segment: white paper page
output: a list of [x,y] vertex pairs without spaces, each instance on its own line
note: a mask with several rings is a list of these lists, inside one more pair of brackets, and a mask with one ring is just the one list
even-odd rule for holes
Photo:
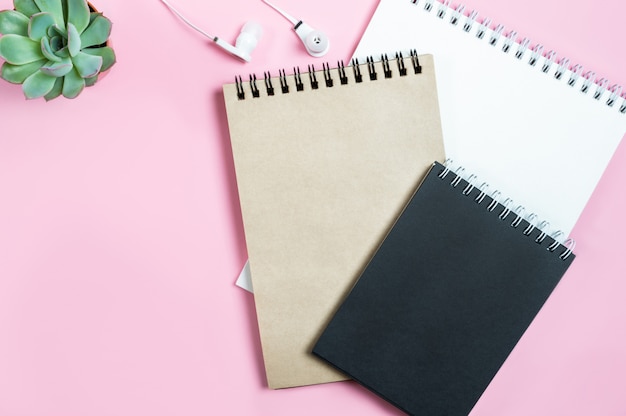
[[250,292],[253,293],[252,283],[250,271],[249,260],[244,265],[236,282],[237,286]]
[[379,5],[354,55],[363,63],[367,56],[384,52],[391,54],[416,49],[419,54],[434,54],[446,156],[465,168],[465,178],[471,173],[477,175],[476,184],[489,183],[489,194],[496,190],[501,192],[500,202],[511,197],[510,209],[523,205],[525,216],[535,212],[538,221],[547,220],[550,224],[546,231],[550,234],[558,230],[565,236],[569,235],[626,130],[626,114],[619,113],[625,100],[618,95],[612,108],[606,104],[612,93],[607,90],[596,100],[597,85],[592,85],[586,95],[580,91],[585,79],[581,76],[573,86],[567,85],[572,73],[567,70],[558,81],[555,77],[559,62],[554,62],[545,74],[541,69],[547,61],[542,56],[534,67],[528,64],[532,53],[529,48],[519,60],[515,56],[520,44],[513,43],[508,53],[503,52],[505,30],[492,47],[490,41],[493,31],[487,30],[482,40],[475,35],[482,26],[476,22],[468,33],[462,29],[468,18],[461,15],[456,26],[451,23],[452,9],[433,1],[430,12],[425,9],[426,1],[420,0],[415,4],[410,0],[381,0]]

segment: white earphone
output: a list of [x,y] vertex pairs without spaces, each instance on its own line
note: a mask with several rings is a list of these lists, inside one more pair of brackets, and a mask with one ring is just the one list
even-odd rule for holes
[[[251,62],[251,53],[256,47],[263,31],[261,26],[255,22],[248,22],[243,26],[234,46],[218,37],[207,33],[192,23],[177,10],[166,0],[160,0],[165,5],[186,24],[195,30],[213,41],[216,45],[246,62]],[[267,4],[281,14],[294,25],[294,30],[302,42],[305,48],[310,55],[314,57],[320,57],[325,55],[329,49],[329,41],[327,36],[323,32],[316,30],[301,20],[296,19],[266,0],[262,0]]]
[[257,22],[248,22],[243,26],[234,46],[216,36],[213,36],[207,33],[192,23],[187,19],[166,0],[161,0],[168,8],[184,22],[192,28],[206,37],[212,40],[216,45],[246,62],[251,62],[251,52],[255,49],[262,34],[262,28]]
[[268,1],[264,0],[262,1],[282,15],[294,25],[294,30],[302,42],[305,48],[310,55],[314,57],[319,57],[323,56],[328,52],[330,44],[327,36],[322,32],[313,28],[301,20],[296,19]]
[[262,34],[262,28],[257,22],[249,21],[244,24],[239,35],[236,40],[235,46],[234,47],[227,42],[217,37],[214,39],[216,44],[232,54],[247,62],[251,62],[251,52],[255,49]]

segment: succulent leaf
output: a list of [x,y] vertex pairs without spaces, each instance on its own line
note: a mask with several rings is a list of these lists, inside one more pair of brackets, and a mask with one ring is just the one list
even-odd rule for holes
[[54,77],[63,77],[72,70],[73,66],[72,62],[68,57],[60,62],[56,62],[48,61],[45,65],[41,67],[41,71],[47,75]]
[[75,68],[67,74],[64,78],[64,82],[62,92],[63,96],[70,99],[75,98],[81,93],[85,86],[85,80],[82,78],[80,76]]
[[84,53],[81,52],[72,58],[72,61],[77,71],[82,78],[88,78],[98,74],[103,64],[103,58],[99,56],[95,56]]
[[103,59],[102,68],[101,66],[100,72],[104,72],[111,68],[116,62],[116,57],[114,51],[111,47],[103,47],[99,48],[88,48],[81,51],[86,54],[97,56],[101,56]]
[[41,51],[40,42],[36,42],[27,37],[13,34],[1,36],[0,39],[0,56],[6,61],[12,64],[17,65],[27,64],[33,62],[43,59],[44,57]]
[[70,56],[74,57],[80,52],[81,48],[81,41],[80,34],[72,23],[68,23],[67,27],[68,35],[68,41],[67,45]]
[[40,42],[41,42],[41,51],[44,57],[51,61],[57,62],[61,62],[61,58],[55,55],[53,50],[47,37],[43,37]]
[[98,80],[98,75],[95,75],[95,76],[87,78],[85,78],[85,83],[86,87],[89,87],[95,85]]
[[96,17],[104,15],[100,12],[91,12],[90,15],[90,19],[89,24],[91,24]]
[[14,65],[7,62],[4,63],[0,71],[0,76],[5,80],[11,83],[17,84],[21,84],[31,75],[37,71],[45,64],[46,60],[40,60],[28,64],[20,65]]
[[28,36],[28,29],[29,19],[23,14],[17,11],[11,10],[6,10],[1,12],[0,13],[0,33],[5,35],[10,34],[15,34],[23,36]]
[[32,15],[40,12],[40,10],[33,0],[14,0],[14,9],[28,17],[32,16]]
[[64,47],[55,52],[55,55],[62,58],[69,58],[70,56],[67,46]]
[[103,44],[108,40],[111,30],[111,21],[107,18],[99,14],[80,36],[82,43],[82,47],[86,48]]
[[55,23],[55,24],[51,26],[48,30],[48,36],[51,37],[56,36],[60,36],[64,39],[67,39],[67,29],[66,31],[64,26],[60,26]]
[[49,43],[53,53],[55,53],[64,47],[63,41],[61,37],[59,36],[54,36],[49,39]]
[[54,85],[50,92],[44,96],[44,100],[48,101],[52,100],[58,97],[62,94],[62,92],[64,81],[64,77],[59,77],[58,79],[57,77]]
[[34,0],[39,9],[43,12],[47,12],[51,14],[54,18],[57,25],[61,26],[65,26],[63,11],[62,0]]
[[33,15],[30,20],[28,27],[28,35],[32,40],[39,41],[45,36],[47,35],[48,29],[56,23],[52,14],[46,12],[42,12]]
[[64,28],[59,26],[56,23],[48,28],[48,37],[52,38],[53,37],[57,36],[61,36],[62,38],[67,39],[67,33]]
[[55,84],[57,78],[47,75],[41,71],[37,71],[26,79],[22,85],[23,91],[27,99],[33,99],[43,97],[51,91]]
[[86,29],[89,24],[90,20],[90,12],[89,7],[86,0],[67,0],[67,17],[68,23],[72,23],[75,27],[79,33],[81,33]]

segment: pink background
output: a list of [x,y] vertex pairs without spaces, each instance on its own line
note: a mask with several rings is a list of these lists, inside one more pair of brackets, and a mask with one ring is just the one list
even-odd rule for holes
[[[114,21],[113,39],[119,61],[107,77],[75,100],[25,101],[19,87],[0,81],[0,416],[209,415],[397,415],[401,413],[352,382],[273,391],[266,387],[252,296],[233,285],[246,256],[221,86],[236,76],[314,64],[349,59],[378,1],[374,0],[356,2],[275,0],[280,6],[328,33],[332,43],[330,53],[320,61],[305,55],[288,23],[259,0],[212,2],[178,0],[174,3],[204,29],[233,42],[245,20],[257,19],[266,31],[251,64],[239,63],[184,26],[157,1],[102,0],[93,4]],[[626,293],[625,218],[626,144],[621,145],[575,229],[577,260],[478,404],[472,415],[626,415]],[[626,63],[623,28],[626,6],[622,0],[529,0],[525,1],[469,0],[465,5],[520,33],[626,87]],[[0,0],[0,10],[13,7],[10,0]]]

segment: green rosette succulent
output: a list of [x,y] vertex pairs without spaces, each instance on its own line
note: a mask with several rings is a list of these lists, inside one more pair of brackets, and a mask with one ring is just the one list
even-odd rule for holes
[[27,99],[44,98],[48,101],[61,96],[72,99],[78,96],[86,86],[92,86],[97,82],[99,74],[109,69],[115,62],[115,54],[112,48],[106,45],[111,31],[111,21],[99,13],[91,10],[86,0],[14,0],[14,10],[6,10],[0,13],[0,57],[5,61],[0,70],[0,76],[8,82],[22,84],[23,92]]

